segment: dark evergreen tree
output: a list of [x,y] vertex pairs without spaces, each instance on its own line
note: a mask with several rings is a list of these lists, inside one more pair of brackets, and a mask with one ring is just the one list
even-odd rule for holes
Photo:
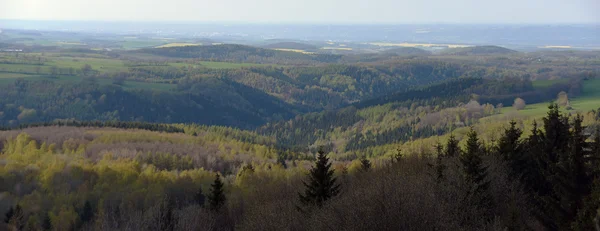
[[553,183],[556,196],[561,199],[556,202],[563,214],[562,218],[565,222],[557,224],[560,228],[565,229],[570,228],[570,222],[576,217],[579,210],[584,207],[583,203],[584,199],[591,192],[592,178],[587,174],[591,173],[587,169],[586,159],[588,156],[589,145],[586,143],[587,137],[584,133],[584,127],[582,126],[583,116],[577,115],[573,121],[569,142],[569,152],[562,155],[552,182]]
[[368,172],[371,168],[371,162],[369,160],[364,157],[363,158],[362,157],[360,161],[361,163],[361,169],[359,169],[363,172]]
[[[483,161],[481,156],[484,154],[477,134],[471,127],[471,129],[467,136],[466,150],[462,154],[459,159],[460,161],[464,176],[467,182],[472,185],[474,189],[473,193],[476,199],[475,203],[483,210],[489,210],[491,205],[491,197],[488,191],[490,182],[487,178],[487,167],[483,166]],[[486,213],[486,216],[491,215]]]
[[559,107],[557,104],[552,104],[548,107],[549,109],[547,116],[543,118],[544,126],[544,150],[548,162],[550,162],[546,164],[557,164],[562,156],[568,151],[570,134],[568,117],[566,117],[560,114]]
[[82,211],[80,215],[80,220],[84,223],[92,221],[92,220],[94,216],[94,211],[89,201],[86,200]]
[[448,140],[446,145],[445,156],[450,158],[457,157],[459,156],[461,151],[459,146],[459,142],[455,137],[453,134],[451,134]]
[[600,124],[598,124],[597,126],[596,124],[593,134],[593,141],[590,146],[590,150],[591,154],[590,156],[592,165],[591,164],[591,169],[595,171],[591,174],[596,178],[600,176],[599,172],[600,170]]
[[323,150],[319,150],[316,162],[310,171],[309,176],[309,182],[303,182],[305,189],[305,193],[299,193],[300,201],[305,205],[315,205],[319,207],[323,206],[324,202],[338,195],[340,191],[340,185],[336,183],[336,179],[333,175],[335,171],[331,169],[331,165]]
[[444,171],[446,167],[443,162],[445,155],[444,151],[443,146],[441,143],[437,143],[435,147],[437,156],[436,159],[435,169],[436,173],[436,179],[439,181],[443,180],[444,176]]
[[524,169],[526,166],[525,159],[524,161],[523,145],[520,140],[522,133],[520,129],[516,127],[516,122],[511,120],[509,129],[505,129],[504,134],[500,138],[495,148],[495,153],[500,156],[503,160],[507,162],[511,172],[510,174],[514,179],[519,177],[525,174]]
[[204,206],[205,202],[205,195],[204,195],[201,187],[199,187],[198,190],[194,196],[194,200],[196,204],[202,207]]
[[219,211],[225,203],[226,198],[224,192],[224,188],[223,190],[224,185],[221,180],[219,174],[217,173],[215,177],[215,179],[212,185],[211,186],[211,192],[209,196],[208,197],[209,208],[214,211]]
[[285,158],[284,159],[283,154],[280,153],[277,157],[277,162],[285,169],[287,169],[288,168]]
[[8,224],[14,215],[14,211],[13,207],[10,207],[8,211],[5,214],[4,222]]
[[52,227],[51,220],[47,212],[45,213],[44,213],[42,222],[41,226],[42,230],[47,231],[52,230]]

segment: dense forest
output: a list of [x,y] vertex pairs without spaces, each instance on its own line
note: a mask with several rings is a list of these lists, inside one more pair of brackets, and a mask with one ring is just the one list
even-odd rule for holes
[[432,51],[415,48],[396,48],[374,53],[361,53],[290,51],[304,44],[283,42],[261,48],[242,45],[191,45],[122,50],[32,46],[6,47],[25,50],[0,52],[0,230],[490,230],[592,230],[600,224],[600,187],[598,180],[600,152],[600,56],[598,52],[570,51],[519,52],[496,46],[479,46]]
[[[17,130],[0,132],[0,136],[4,141],[1,154],[0,177],[3,198],[0,210],[4,216],[3,227],[21,230],[248,230],[319,230],[334,227],[345,230],[379,229],[384,230],[427,230],[431,229],[472,230],[532,229],[537,230],[593,230],[599,206],[597,180],[598,159],[600,154],[600,119],[594,111],[595,121],[590,127],[583,126],[584,118],[580,115],[569,116],[560,112],[558,105],[552,104],[544,118],[536,123],[526,137],[518,122],[509,122],[495,142],[487,143],[481,139],[478,132],[472,128],[461,142],[453,136],[422,152],[396,151],[393,155],[345,161],[327,157],[335,156],[324,147],[309,155],[281,151],[268,144],[268,140],[241,141],[242,137],[258,137],[238,130],[210,129],[200,126],[183,126],[184,133],[164,133],[134,129],[148,125],[138,125],[50,124]],[[128,125],[129,129],[111,128]]]

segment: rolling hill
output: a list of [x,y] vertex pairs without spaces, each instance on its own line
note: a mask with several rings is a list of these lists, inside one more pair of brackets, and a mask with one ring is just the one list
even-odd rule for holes
[[318,47],[313,45],[303,43],[295,42],[281,42],[277,43],[270,44],[263,46],[264,48],[275,49],[285,49],[304,50],[311,50],[318,49]]
[[444,55],[500,55],[518,53],[518,51],[513,50],[498,46],[475,46],[473,47],[455,48],[451,48],[441,51],[440,53]]

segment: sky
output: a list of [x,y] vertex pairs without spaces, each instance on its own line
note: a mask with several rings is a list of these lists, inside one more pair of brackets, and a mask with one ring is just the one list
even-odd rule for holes
[[423,23],[452,23],[485,24],[489,23],[528,24],[600,23],[600,0],[0,0],[0,19],[49,20],[127,21],[183,21],[208,22],[275,23],[396,23],[400,24]]

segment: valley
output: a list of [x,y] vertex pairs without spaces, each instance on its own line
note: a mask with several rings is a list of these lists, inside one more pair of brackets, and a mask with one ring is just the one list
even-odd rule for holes
[[13,29],[0,32],[0,214],[6,218],[0,229],[31,230],[439,230],[591,230],[599,207],[597,171],[600,154],[600,52],[593,49],[574,49],[570,47],[522,45],[507,46],[451,41],[359,41],[238,38],[234,36],[196,37],[182,33],[154,35],[20,30]]

